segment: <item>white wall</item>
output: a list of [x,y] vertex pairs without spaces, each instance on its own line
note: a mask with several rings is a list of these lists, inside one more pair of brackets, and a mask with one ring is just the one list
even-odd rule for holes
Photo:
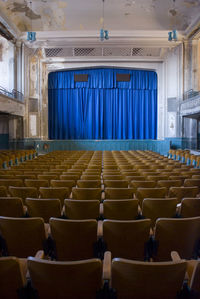
[[0,61],[0,86],[1,86],[11,92],[14,87],[14,45],[10,42],[8,41],[4,38],[0,36],[0,41],[1,49],[2,53]]

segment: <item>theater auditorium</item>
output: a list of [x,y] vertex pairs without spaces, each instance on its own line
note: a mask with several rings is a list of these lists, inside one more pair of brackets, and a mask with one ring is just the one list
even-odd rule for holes
[[0,299],[188,299],[200,299],[200,0],[195,0],[39,0],[0,0]]

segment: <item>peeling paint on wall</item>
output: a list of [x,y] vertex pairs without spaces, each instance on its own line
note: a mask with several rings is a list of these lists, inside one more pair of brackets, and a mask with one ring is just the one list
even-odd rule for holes
[[33,11],[29,6],[28,8],[28,4],[26,2],[23,4],[15,2],[13,2],[13,8],[10,10],[13,12],[24,12],[27,17],[34,20],[35,19],[40,19],[41,17],[42,16],[38,15],[35,13]]

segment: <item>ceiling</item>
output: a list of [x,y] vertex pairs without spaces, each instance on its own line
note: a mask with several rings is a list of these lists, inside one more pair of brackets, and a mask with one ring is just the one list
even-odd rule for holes
[[[31,30],[31,21],[33,31],[70,31],[99,30],[102,25],[102,0],[68,0],[64,1],[48,0],[32,0],[32,8],[29,0],[0,0],[0,9],[7,17],[21,32],[25,32]],[[105,0],[105,27],[110,30],[168,30],[175,29],[182,31],[186,30],[200,15],[200,0],[168,0]]]

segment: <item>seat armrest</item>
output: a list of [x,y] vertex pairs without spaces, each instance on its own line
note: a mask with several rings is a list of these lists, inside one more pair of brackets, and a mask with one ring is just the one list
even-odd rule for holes
[[103,216],[103,203],[100,203],[100,208],[99,212],[100,216]]
[[44,259],[44,255],[45,257],[44,252],[43,250],[39,250],[39,252],[38,250],[35,256],[35,258]]
[[103,267],[103,278],[104,282],[105,280],[109,280],[110,282],[111,278],[111,253],[110,251],[106,251],[104,254]]
[[98,221],[97,232],[97,237],[98,239],[102,237],[103,237],[103,221],[99,220],[101,221]]

